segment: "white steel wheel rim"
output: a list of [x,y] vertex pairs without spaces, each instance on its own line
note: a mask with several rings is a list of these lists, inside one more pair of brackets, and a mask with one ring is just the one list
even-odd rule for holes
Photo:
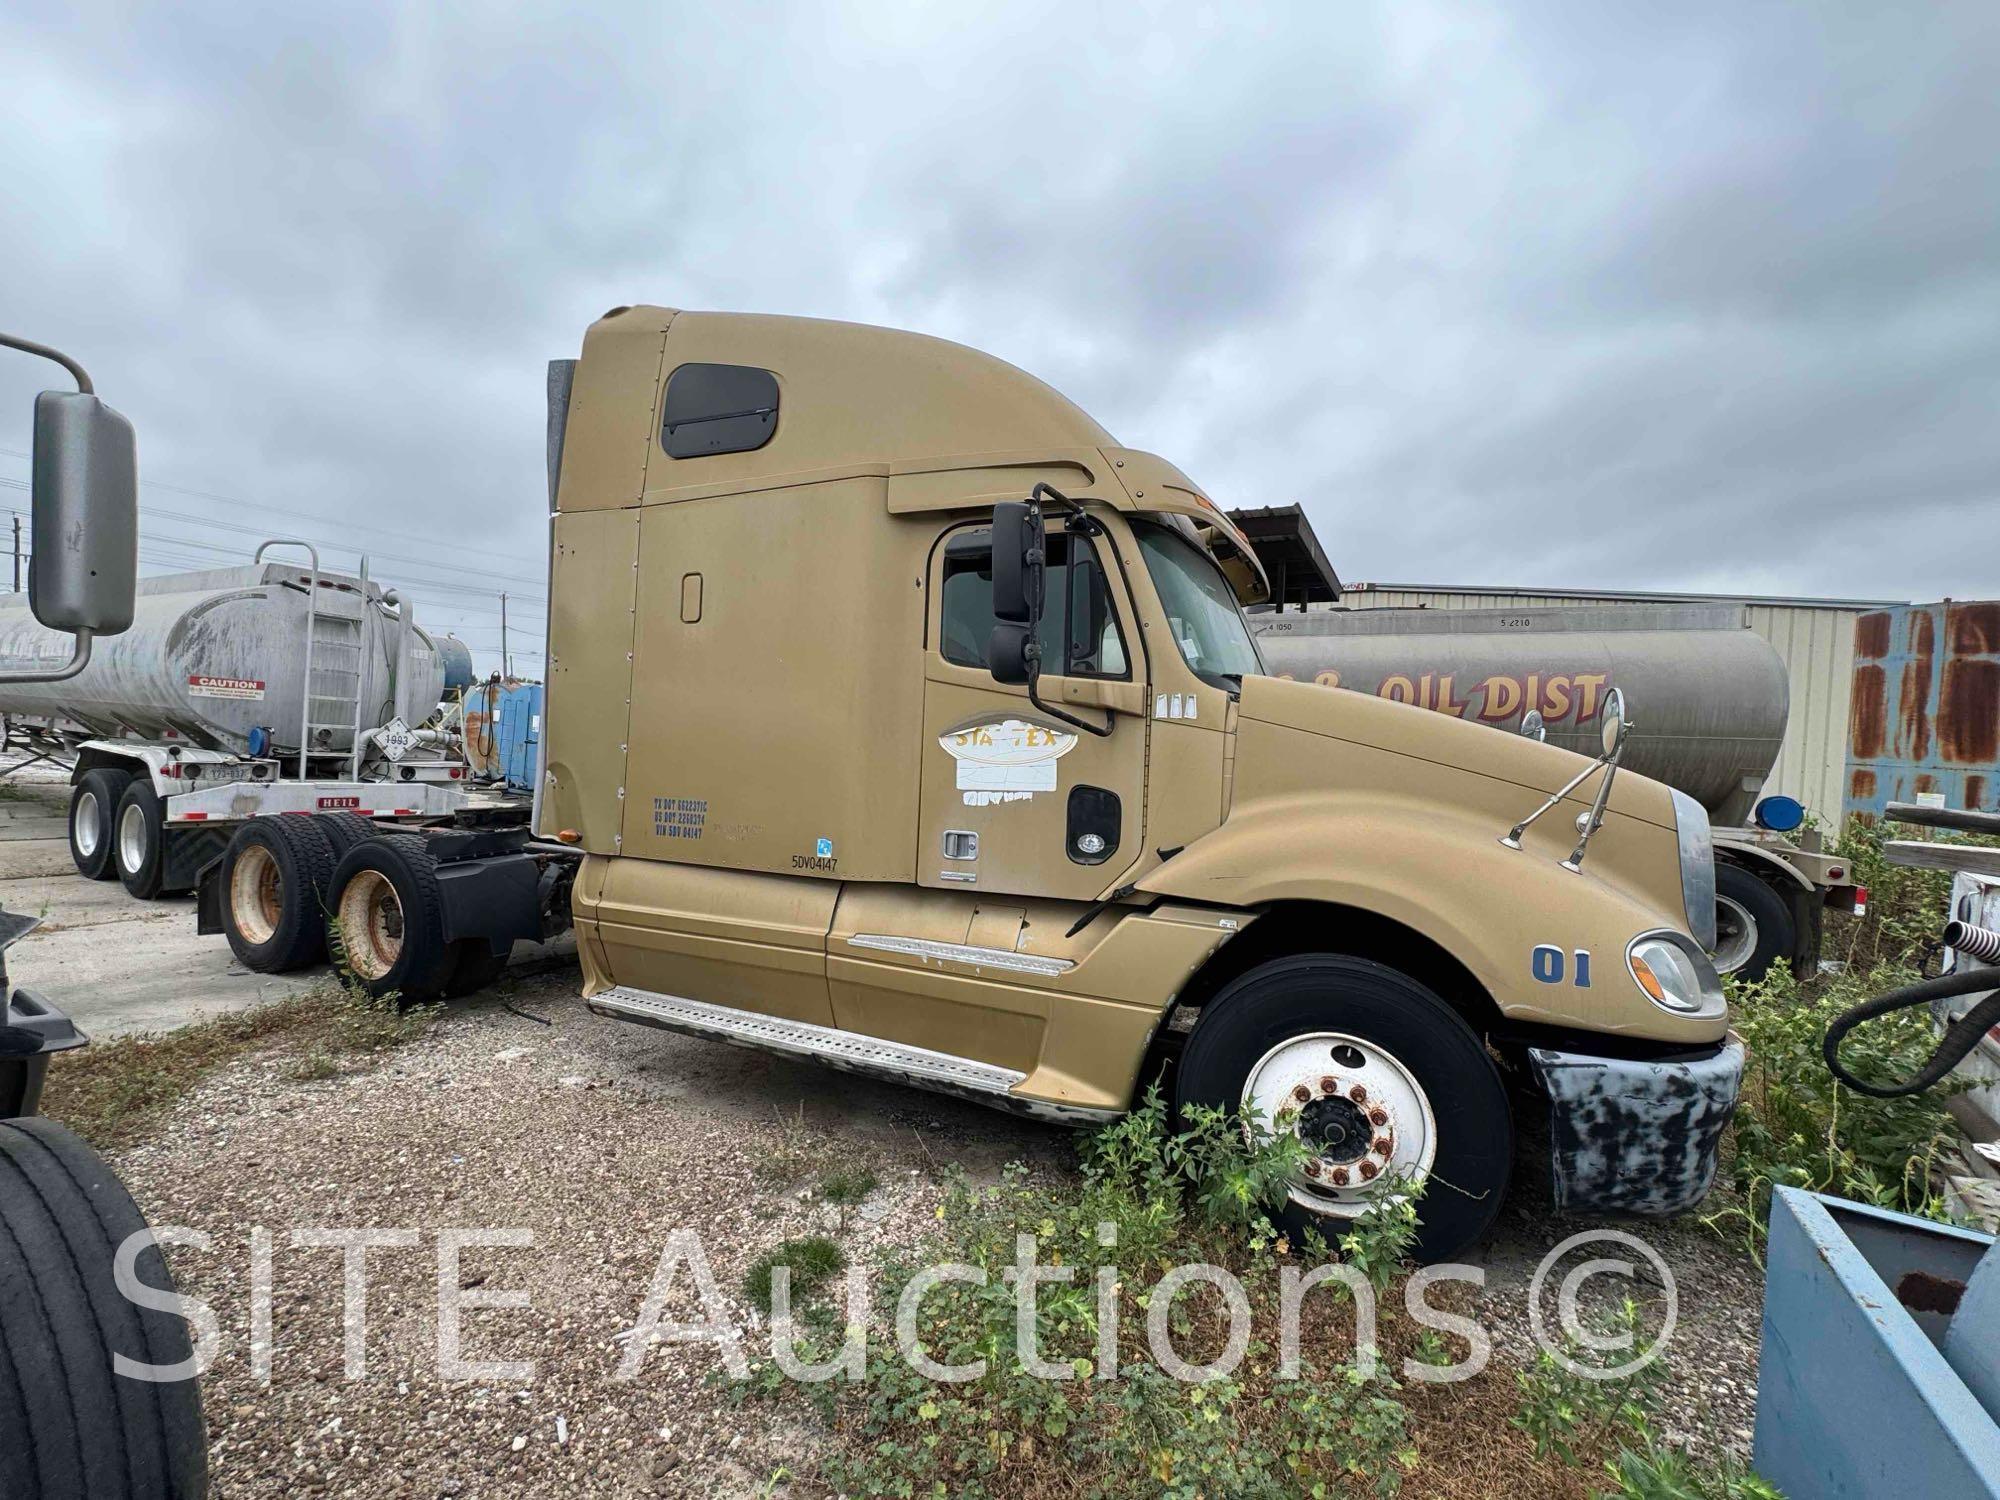
[[1412,1072],[1394,1054],[1369,1039],[1344,1033],[1312,1032],[1292,1037],[1272,1048],[1249,1070],[1242,1103],[1256,1110],[1266,1129],[1289,1131],[1305,1142],[1312,1155],[1290,1191],[1291,1201],[1310,1212],[1339,1219],[1355,1219],[1383,1194],[1382,1183],[1421,1182],[1434,1166],[1437,1138],[1435,1118],[1426,1094]]
[[137,874],[144,866],[147,856],[148,832],[143,808],[135,803],[125,808],[118,821],[118,852],[122,867],[130,873]]
[[103,813],[95,792],[84,792],[77,799],[75,810],[73,832],[78,852],[87,858],[96,855],[104,836]]
[[1758,927],[1755,917],[1741,904],[1728,896],[1718,895],[1716,899],[1717,909],[1717,945],[1710,957],[1719,973],[1732,973],[1742,968],[1755,952],[1758,940]]
[[283,881],[277,862],[269,850],[260,845],[250,844],[242,850],[231,873],[229,896],[231,920],[238,933],[253,946],[269,942],[275,934],[283,911]]
[[402,955],[405,929],[403,909],[392,882],[381,872],[363,869],[355,874],[341,893],[338,909],[341,946],[348,966],[363,979],[376,982],[386,976]]

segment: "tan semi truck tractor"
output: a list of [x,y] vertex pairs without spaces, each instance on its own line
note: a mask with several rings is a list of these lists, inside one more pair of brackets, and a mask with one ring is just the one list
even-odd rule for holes
[[[1693,800],[1615,766],[1617,711],[1606,762],[1375,698],[1265,676],[1240,608],[1267,593],[1251,548],[1205,493],[1167,460],[1125,447],[1057,391],[997,359],[930,337],[834,322],[639,307],[608,313],[551,373],[550,474],[553,509],[546,715],[533,827],[351,838],[325,891],[350,960],[369,983],[415,995],[463,986],[511,942],[574,921],[588,1005],[605,1015],[825,1062],[1068,1123],[1113,1119],[1164,1074],[1177,1104],[1247,1105],[1312,1148],[1287,1218],[1331,1235],[1386,1185],[1422,1179],[1423,1253],[1443,1257],[1479,1238],[1498,1213],[1515,1159],[1515,1109],[1545,1110],[1557,1201],[1568,1208],[1670,1213],[1702,1197],[1742,1066],[1706,947],[1715,904],[1708,818]],[[292,905],[271,880],[311,884],[315,858],[255,858],[256,880],[229,878],[252,825],[203,885],[206,921],[237,936],[237,905],[265,932]],[[262,836],[317,857],[315,818]]]

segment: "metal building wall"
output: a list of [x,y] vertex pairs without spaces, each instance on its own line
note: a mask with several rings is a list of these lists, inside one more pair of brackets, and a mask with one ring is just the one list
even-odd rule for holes
[[[1683,603],[1719,600],[1747,605],[1750,627],[1772,645],[1783,659],[1790,681],[1790,715],[1782,748],[1765,790],[1797,797],[1831,828],[1843,821],[1855,618],[1889,601],[1759,599],[1755,597],[1614,592],[1482,590],[1360,583],[1346,585],[1343,602],[1352,608],[1421,607],[1444,609],[1569,607],[1588,604]],[[1643,718],[1644,704],[1634,704],[1634,718]]]

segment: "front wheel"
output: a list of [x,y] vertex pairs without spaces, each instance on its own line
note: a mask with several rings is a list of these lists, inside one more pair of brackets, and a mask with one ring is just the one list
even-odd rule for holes
[[1513,1159],[1513,1123],[1502,1081],[1477,1034],[1436,994],[1397,971],[1369,960],[1321,953],[1268,962],[1228,983],[1204,1008],[1177,1069],[1176,1106],[1255,1107],[1269,1127],[1295,1132],[1312,1152],[1279,1217],[1296,1242],[1312,1229],[1333,1243],[1379,1194],[1406,1180],[1423,1184],[1415,1255],[1425,1263],[1447,1259],[1478,1241],[1490,1227],[1503,1201]]

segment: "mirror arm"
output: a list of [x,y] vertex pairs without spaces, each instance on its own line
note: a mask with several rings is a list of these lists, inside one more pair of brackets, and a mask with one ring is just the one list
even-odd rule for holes
[[1038,669],[1030,677],[1027,684],[1029,701],[1037,709],[1051,717],[1098,737],[1110,737],[1117,718],[1115,712],[1111,712],[1111,721],[1105,725],[1098,726],[1044,702],[1038,694]]
[[94,385],[82,367],[71,358],[48,346],[0,332],[0,345],[48,359],[62,366],[76,380],[80,394],[94,394]]
[[44,671],[13,671],[0,668],[0,683],[58,682],[75,677],[87,666],[91,658],[92,634],[88,629],[79,629],[74,634],[74,643],[70,660],[60,667]]

